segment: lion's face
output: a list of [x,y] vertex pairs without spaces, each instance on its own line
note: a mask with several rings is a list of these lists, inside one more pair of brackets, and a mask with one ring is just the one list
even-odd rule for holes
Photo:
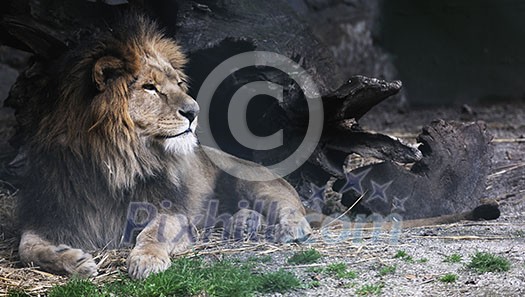
[[[126,26],[100,32],[94,40],[81,45],[58,61],[58,67],[51,77],[41,82],[49,85],[42,92],[42,97],[35,101],[42,113],[37,123],[37,130],[32,140],[33,153],[37,158],[51,151],[74,156],[79,160],[91,160],[89,166],[93,166],[93,170],[104,174],[110,189],[130,188],[134,186],[138,178],[157,175],[164,170],[172,171],[165,163],[179,156],[191,154],[198,144],[195,134],[199,109],[197,102],[188,95],[183,70],[187,58],[174,40],[165,37],[153,22],[133,14],[125,22]],[[163,153],[171,154],[174,158],[169,158]],[[53,159],[63,161],[62,157]]]
[[187,88],[184,74],[178,65],[172,65],[169,60],[160,55],[147,55],[142,58],[142,67],[135,82],[130,86],[128,106],[130,116],[134,124],[137,135],[148,142],[160,143],[166,151],[176,154],[186,154],[192,152],[197,142],[195,134],[199,109],[197,102],[187,94]]

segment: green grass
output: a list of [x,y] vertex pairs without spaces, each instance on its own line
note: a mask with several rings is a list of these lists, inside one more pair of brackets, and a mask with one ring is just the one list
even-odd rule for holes
[[[260,275],[256,278],[257,287],[256,291],[266,293],[272,293],[283,292],[288,291],[292,289],[298,288],[302,286],[301,282],[297,279],[293,273],[281,269],[275,272],[268,273]],[[238,296],[236,295],[228,295],[231,296]]]
[[421,258],[416,261],[419,263],[427,263],[429,260],[426,258]]
[[380,295],[384,286],[385,285],[381,283],[377,283],[375,284],[370,284],[364,285],[358,289],[356,290],[356,294],[359,295]]
[[308,250],[297,252],[293,255],[286,261],[290,264],[296,265],[305,264],[311,264],[317,262],[322,256],[317,250],[313,249],[308,249]]
[[455,263],[460,263],[462,260],[462,256],[456,253],[454,253],[448,256],[444,259],[444,262]]
[[401,250],[398,250],[394,256],[394,258],[402,259],[403,260],[407,262],[413,262],[413,260],[412,256],[408,255],[405,251]]
[[341,262],[339,263],[334,263],[327,266],[326,271],[328,274],[337,276],[338,278],[345,279],[354,279],[358,276],[356,272],[348,270],[348,268],[347,264]]
[[136,297],[157,296],[194,296],[198,295],[213,296],[253,296],[256,292],[265,293],[271,293],[284,292],[304,287],[293,273],[283,270],[267,273],[253,273],[250,265],[246,265],[224,260],[212,263],[208,263],[198,258],[181,258],[174,261],[172,266],[166,271],[158,274],[152,275],[143,281],[135,281],[124,276],[119,280],[99,287],[86,280],[73,279],[66,284],[52,288],[48,293],[49,297],[82,296],[104,297],[117,296],[132,296]]
[[458,278],[458,276],[456,274],[448,273],[439,278],[439,281],[446,283],[451,283],[455,282]]
[[385,266],[381,268],[380,267],[379,274],[381,276],[385,276],[389,274],[394,274],[396,270],[397,269],[395,265],[390,265],[392,266]]
[[510,270],[510,262],[506,258],[488,253],[478,252],[472,256],[471,261],[467,265],[467,267],[474,270],[479,273],[492,272],[502,272]]
[[98,287],[94,284],[87,280],[77,279],[72,279],[65,285],[53,287],[48,293],[50,297],[59,296],[105,296],[100,294]]

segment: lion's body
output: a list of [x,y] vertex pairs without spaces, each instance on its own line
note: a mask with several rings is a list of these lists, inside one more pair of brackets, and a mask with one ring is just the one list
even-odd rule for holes
[[[143,203],[155,207],[159,214],[143,228],[128,259],[129,271],[132,277],[142,278],[153,272],[161,271],[169,267],[169,254],[186,247],[190,239],[190,224],[202,222],[196,218],[203,215],[210,199],[219,199],[221,211],[233,213],[242,199],[253,205],[257,200],[266,204],[260,211],[265,215],[270,215],[269,204],[274,203],[277,221],[280,226],[279,240],[295,240],[308,235],[310,230],[304,216],[304,210],[295,190],[282,179],[263,183],[236,179],[218,169],[210,159],[221,160],[234,170],[235,164],[247,162],[213,150],[204,153],[194,136],[198,106],[186,93],[185,77],[182,68],[186,60],[177,45],[162,35],[151,21],[137,15],[124,18],[123,25],[108,31],[66,57],[43,93],[42,105],[54,101],[51,106],[40,106],[43,115],[29,145],[29,171],[26,190],[21,195],[19,215],[23,233],[20,245],[20,255],[23,262],[32,263],[50,271],[87,275],[96,274],[96,265],[90,255],[80,249],[114,248],[129,244],[125,232],[131,221],[129,209],[131,203]],[[270,174],[265,168],[250,164],[253,170],[246,175]],[[163,236],[173,238],[177,234],[177,240],[161,240],[158,235],[162,230]]]
[[[51,158],[32,168],[42,170],[32,172],[32,186],[23,193],[21,201],[20,214],[24,228],[38,232],[51,242],[65,244],[88,250],[94,250],[102,248],[115,248],[129,246],[129,242],[122,241],[129,214],[128,209],[130,202],[142,202],[152,204],[160,210],[164,201],[171,201],[171,207],[165,211],[186,214],[191,218],[206,212],[210,200],[215,199],[222,202],[220,211],[231,214],[237,210],[237,202],[250,195],[257,197],[265,194],[282,196],[285,203],[287,195],[294,198],[294,189],[283,180],[277,180],[268,184],[265,188],[267,192],[248,193],[249,189],[242,189],[248,182],[238,183],[237,179],[217,168],[214,162],[208,159],[212,152],[216,158],[231,158],[232,164],[243,161],[219,152],[208,149],[206,154],[199,147],[195,153],[181,161],[164,155],[166,163],[163,172],[159,172],[153,177],[137,180],[133,187],[115,191],[110,185],[104,186],[107,182],[101,172],[86,173],[81,164],[70,164],[66,167],[57,159]],[[296,203],[297,209],[301,210],[300,204]],[[262,167],[255,170],[264,170]]]

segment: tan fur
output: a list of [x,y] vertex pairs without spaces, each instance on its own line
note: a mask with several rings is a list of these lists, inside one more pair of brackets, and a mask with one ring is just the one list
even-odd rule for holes
[[[276,241],[292,241],[307,237],[312,230],[304,217],[305,211],[294,189],[281,178],[265,183],[237,179],[222,171],[211,160],[218,161],[235,170],[237,164],[251,164],[251,168],[244,176],[272,174],[264,168],[211,149],[206,155],[197,142],[195,136],[198,108],[196,101],[187,94],[186,78],[183,71],[185,57],[175,42],[163,36],[154,23],[141,16],[132,15],[120,20],[121,24],[71,53],[60,64],[59,71],[39,100],[45,113],[31,142],[28,155],[30,167],[27,184],[20,201],[20,221],[23,232],[20,245],[20,257],[25,264],[33,264],[52,272],[88,276],[96,274],[96,265],[92,257],[84,251],[105,248],[117,248],[126,245],[124,231],[130,222],[128,207],[134,202],[151,203],[159,212],[137,236],[135,245],[128,258],[128,271],[133,278],[141,278],[166,269],[170,263],[170,255],[186,248],[191,244],[190,228],[203,221],[196,218],[202,215],[210,199],[219,199],[221,212],[236,213],[238,201],[245,200],[252,206],[258,202],[263,202],[261,213],[267,217],[276,216]],[[166,200],[170,202],[171,208],[163,208],[159,205]]]

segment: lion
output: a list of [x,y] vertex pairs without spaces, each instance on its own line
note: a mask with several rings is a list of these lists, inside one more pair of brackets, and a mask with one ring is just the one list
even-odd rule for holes
[[188,248],[193,241],[192,228],[201,226],[206,206],[211,200],[219,202],[221,211],[236,213],[241,201],[253,208],[254,204],[262,205],[258,211],[265,217],[275,216],[274,240],[281,242],[301,241],[313,232],[305,217],[305,210],[294,188],[280,177],[266,182],[237,179],[214,164],[220,159],[221,165],[236,170],[236,164],[250,165],[251,171],[246,176],[272,174],[268,169],[199,144],[195,134],[199,110],[197,102],[188,95],[187,78],[182,70],[187,60],[178,44],[163,34],[155,22],[142,15],[130,15],[120,20],[120,25],[101,33],[64,57],[54,70],[39,107],[43,114],[28,146],[28,173],[26,177],[26,188],[21,193],[18,213],[22,232],[19,247],[20,260],[27,265],[35,265],[49,272],[87,277],[97,275],[97,264],[88,251],[125,247],[129,244],[124,232],[130,221],[129,210],[132,202],[158,206],[158,213],[140,228],[127,260],[128,272],[133,279],[145,279],[148,275],[168,269],[172,255]]

